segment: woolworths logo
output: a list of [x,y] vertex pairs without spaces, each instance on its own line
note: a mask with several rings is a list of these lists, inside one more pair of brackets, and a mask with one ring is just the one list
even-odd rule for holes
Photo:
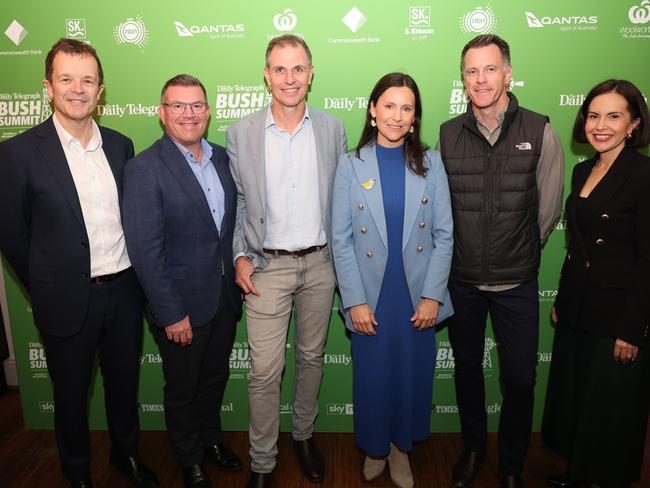
[[353,415],[353,404],[343,403],[328,403],[326,407],[327,415]]

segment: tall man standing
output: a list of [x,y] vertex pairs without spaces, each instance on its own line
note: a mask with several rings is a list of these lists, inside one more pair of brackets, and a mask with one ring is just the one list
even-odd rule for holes
[[46,56],[44,84],[54,108],[53,116],[34,128],[0,144],[0,246],[31,298],[34,320],[41,333],[53,386],[56,436],[62,470],[73,486],[91,487],[89,435],[87,421],[87,398],[93,364],[97,351],[104,382],[106,414],[112,446],[110,463],[126,473],[136,486],[158,486],[153,472],[138,459],[138,431],[137,392],[139,356],[142,337],[142,294],[126,250],[120,215],[121,176],[125,162],[134,154],[131,140],[112,130],[97,125],[92,118],[104,87],[102,66],[95,50],[87,44],[72,39],[60,39]]
[[147,298],[156,341],[160,349],[165,379],[164,398],[166,424],[187,487],[211,487],[203,462],[206,457],[222,470],[233,471],[241,468],[241,460],[221,443],[220,410],[229,373],[229,358],[235,337],[236,321],[241,312],[241,293],[234,281],[232,242],[236,210],[236,192],[225,149],[203,139],[210,115],[205,88],[199,80],[189,75],[177,75],[166,82],[162,90],[158,114],[166,132],[159,140],[127,164],[124,176],[124,225],[129,253]]
[[500,347],[503,400],[499,430],[499,468],[503,487],[522,487],[521,473],[532,427],[533,395],[536,375],[539,317],[537,276],[541,249],[560,214],[564,172],[563,152],[558,137],[548,122],[548,118],[520,107],[515,96],[507,91],[512,78],[509,45],[496,35],[479,35],[462,48],[461,72],[466,94],[470,100],[467,112],[443,124],[440,135],[440,149],[449,179],[452,200],[455,244],[449,287],[456,314],[449,325],[449,335],[456,359],[455,383],[465,450],[453,469],[453,486],[460,488],[470,486],[485,455],[487,432],[484,379],[482,366],[487,312],[491,313],[494,332]]
[[234,250],[237,283],[246,295],[247,329],[252,363],[249,388],[251,461],[252,474],[248,487],[270,487],[277,451],[281,374],[284,367],[287,334],[292,308],[295,304],[295,344],[296,358],[292,426],[294,445],[304,475],[313,482],[322,481],[324,474],[324,461],[312,438],[313,426],[318,412],[317,401],[323,370],[323,354],[331,311],[335,281],[328,245],[330,238],[330,196],[338,157],[346,151],[346,138],[342,122],[310,107],[305,102],[313,76],[311,53],[304,40],[294,35],[285,35],[272,39],[267,46],[264,75],[272,97],[271,105],[233,124],[227,131],[227,147],[238,195]]

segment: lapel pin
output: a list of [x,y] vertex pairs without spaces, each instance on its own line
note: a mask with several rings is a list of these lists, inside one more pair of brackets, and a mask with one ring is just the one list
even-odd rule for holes
[[361,184],[362,187],[367,190],[371,190],[373,188],[376,181],[376,179],[374,178],[372,178]]

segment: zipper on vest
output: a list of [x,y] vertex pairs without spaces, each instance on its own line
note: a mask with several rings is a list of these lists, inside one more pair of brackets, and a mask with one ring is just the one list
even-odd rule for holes
[[482,232],[482,277],[481,281],[484,283],[487,281],[489,265],[488,260],[488,248],[487,243],[489,234],[489,230],[491,206],[491,199],[493,183],[493,176],[492,145],[488,151],[488,166],[485,171],[484,212],[484,220]]

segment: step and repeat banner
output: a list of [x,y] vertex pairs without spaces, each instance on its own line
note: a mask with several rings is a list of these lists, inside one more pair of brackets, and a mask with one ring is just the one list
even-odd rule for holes
[[[524,107],[549,115],[565,147],[567,186],[573,165],[591,154],[588,147],[571,142],[572,123],[585,94],[594,84],[608,78],[627,78],[646,94],[650,93],[650,0],[549,0],[435,1],[320,0],[215,2],[211,0],[192,0],[55,2],[28,0],[3,3],[0,19],[0,141],[9,138],[41,122],[52,113],[42,86],[45,54],[60,36],[86,41],[96,48],[104,66],[106,91],[97,109],[97,122],[131,136],[138,152],[146,148],[163,133],[156,113],[162,84],[176,73],[194,74],[205,84],[213,113],[207,139],[223,145],[228,124],[267,105],[270,98],[263,80],[264,54],[268,40],[286,32],[305,37],[312,50],[315,74],[308,102],[344,120],[350,145],[355,146],[362,129],[368,96],[376,80],[388,71],[406,71],[418,82],[424,102],[423,138],[431,147],[437,143],[439,124],[466,110],[460,72],[460,52],[465,43],[479,33],[497,33],[510,43],[513,68],[512,89]],[[29,301],[7,265],[5,277],[25,421],[28,428],[52,428],[54,410],[44,350],[33,321]],[[350,343],[335,303],[331,320],[317,426],[318,431],[352,431]],[[540,338],[535,428],[540,426],[553,332],[548,317],[557,287],[559,270],[565,251],[565,224],[562,218],[545,246],[540,274]],[[458,431],[459,425],[453,382],[454,355],[445,330],[438,334],[431,427],[434,432]],[[230,430],[248,430],[247,386],[250,362],[243,317],[230,359],[231,377],[222,411],[223,426]],[[140,397],[141,426],[146,429],[164,429],[161,357],[146,326],[141,362]],[[498,345],[488,326],[483,363],[487,389],[487,406],[490,430],[495,430],[502,403],[499,384]],[[289,430],[294,358],[291,329],[287,342],[287,364],[282,387],[282,429]],[[105,428],[101,377],[97,372],[90,401],[90,420],[92,428]]]

